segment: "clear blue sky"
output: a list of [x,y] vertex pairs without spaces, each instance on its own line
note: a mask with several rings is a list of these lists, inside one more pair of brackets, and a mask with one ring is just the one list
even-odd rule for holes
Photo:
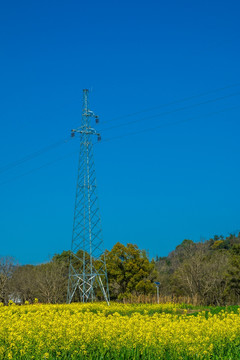
[[[39,263],[48,260],[53,254],[70,249],[77,168],[78,141],[74,140],[3,172],[6,166],[69,136],[71,128],[78,126],[80,121],[82,88],[91,88],[90,100],[91,108],[101,117],[102,140],[135,132],[140,133],[95,145],[95,158],[105,246],[109,250],[118,241],[136,243],[141,248],[149,250],[150,256],[166,255],[185,238],[199,241],[217,234],[226,234],[240,229],[239,142],[240,86],[224,87],[240,83],[239,1],[124,1],[23,1],[2,2],[0,12],[0,152],[0,256],[11,255],[21,263]],[[161,108],[162,105],[220,88],[224,89]],[[110,126],[136,121],[132,124],[106,130]],[[136,112],[140,113],[129,118],[124,116]],[[152,127],[156,130],[143,132]],[[150,108],[157,108],[146,112]]]

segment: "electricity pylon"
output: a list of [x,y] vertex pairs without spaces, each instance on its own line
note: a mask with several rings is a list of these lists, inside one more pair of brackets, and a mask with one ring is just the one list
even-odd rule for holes
[[109,294],[107,274],[105,256],[103,246],[101,223],[98,204],[98,199],[96,190],[96,180],[93,155],[93,147],[92,138],[94,135],[101,139],[100,135],[95,129],[91,127],[91,119],[94,118],[97,124],[99,121],[99,117],[89,110],[88,97],[89,90],[83,89],[83,105],[81,126],[79,128],[72,130],[71,137],[78,133],[80,137],[80,148],[76,194],[73,229],[69,273],[67,301],[69,303],[80,300],[84,303],[95,299],[96,289],[100,290],[106,302],[109,304]]

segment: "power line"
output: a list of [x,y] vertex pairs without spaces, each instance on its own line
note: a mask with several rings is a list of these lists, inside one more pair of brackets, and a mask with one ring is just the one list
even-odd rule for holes
[[101,140],[101,142],[108,142],[113,140],[122,138],[135,135],[146,132],[151,131],[158,129],[162,127],[181,124],[181,123],[188,122],[190,121],[199,119],[203,117],[208,117],[219,114],[220,113],[229,111],[234,110],[240,108],[240,106],[236,106],[236,107],[229,108],[220,110],[215,112],[208,113],[203,115],[198,115],[200,116],[193,117],[186,119],[184,119],[170,123],[161,124],[157,126],[150,128],[143,129],[133,132],[127,133],[117,136],[106,139]]
[[72,155],[77,153],[77,151],[76,151],[69,153],[52,161],[42,165],[42,166],[35,168],[29,171],[17,176],[5,181],[1,183],[0,182],[0,186],[4,185],[10,182],[17,180],[21,178],[37,171],[41,169],[49,166],[52,165],[57,162]]
[[[100,122],[103,124],[108,123],[113,121],[130,117],[141,114],[142,113],[150,111],[164,107],[168,106],[187,101],[200,97],[215,93],[221,91],[240,86],[240,83],[235,83],[237,84],[232,84],[222,87],[211,90],[201,93],[184,98],[180,99],[167,103],[165,103],[155,107],[144,109],[143,110],[131,113],[104,121]],[[72,98],[71,102],[69,102],[66,104],[62,104],[57,107],[67,106],[66,105],[76,102],[74,101],[81,98],[78,96],[73,98]]]
[[[240,83],[237,83],[202,93],[181,99],[171,102],[163,104],[159,106],[147,109],[133,113],[127,114],[126,115],[111,119],[112,120],[102,122],[103,124],[108,123],[112,121],[129,117],[163,107],[179,103],[190,100],[196,98],[204,96],[217,92],[235,87],[240,86]],[[65,143],[71,140],[71,138],[65,138],[67,139],[62,139],[57,142],[52,144],[41,150],[32,153],[16,161],[10,163],[0,168],[0,174],[1,174],[13,168],[44,154]],[[169,114],[203,105],[209,103],[217,101],[233,96],[240,94],[240,93],[235,93],[200,103],[176,109],[158,114],[135,120],[125,123],[109,127],[101,130],[101,131],[105,131],[116,128],[124,126],[146,120],[157,117],[160,117]]]
[[130,117],[141,114],[142,113],[158,109],[164,107],[170,106],[179,103],[195,99],[196,98],[206,96],[217,92],[236,87],[240,86],[240,83],[236,83],[236,84],[227,85],[227,86],[219,88],[205,92],[194,95],[174,101],[167,103],[165,103],[155,107],[144,109],[143,110],[127,114],[122,116],[116,117],[106,121],[102,121],[101,123],[103,124],[118,120],[125,118]]
[[[158,124],[160,125],[150,128],[148,128],[141,130],[133,132],[125,133],[125,134],[101,140],[101,142],[97,141],[93,143],[94,145],[99,144],[103,142],[108,142],[126,137],[137,135],[144,132],[153,131],[162,127],[164,127],[181,124],[182,123],[191,121],[199,119],[205,117],[209,117],[225,112],[233,110],[238,109],[240,108],[240,105],[238,106],[224,109],[214,112],[209,113],[186,119],[184,119],[170,123]],[[8,180],[4,182],[0,183],[0,186],[4,185],[8,183],[16,180],[20,178],[28,175],[43,168],[53,164],[63,159],[78,153],[78,150],[76,150],[56,159],[41,166],[37,168],[31,170],[25,173]]]
[[116,125],[103,129],[99,130],[100,132],[109,130],[136,123],[146,120],[159,117],[177,112],[185,110],[199,106],[211,103],[228,98],[235,96],[240,95],[240,92],[239,92],[224,96],[209,100],[199,103],[191,105],[185,107],[179,108],[169,111],[153,115],[140,119],[135,120],[128,122]]
[[70,138],[65,138],[67,139],[63,139],[55,143],[44,148],[43,149],[30,154],[18,160],[8,164],[1,168],[0,169],[0,174],[1,174],[11,169],[35,158],[49,151],[50,151],[59,146],[70,141],[72,139]]

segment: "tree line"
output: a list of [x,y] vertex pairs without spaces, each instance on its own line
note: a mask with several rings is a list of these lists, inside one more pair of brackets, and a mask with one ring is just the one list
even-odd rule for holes
[[[236,235],[232,234],[227,237],[216,236],[204,242],[195,243],[191,240],[185,240],[173,251],[167,256],[150,260],[145,250],[139,249],[137,245],[131,244],[124,245],[120,243],[115,244],[111,251],[105,251],[110,296],[111,300],[120,301],[126,301],[135,296],[155,296],[156,292],[155,280],[160,282],[160,294],[171,299],[177,299],[185,296],[192,300],[197,298],[198,304],[213,305],[235,304],[240,302],[240,233]],[[70,251],[64,251],[60,254],[56,254],[49,262],[38,265],[16,265],[13,259],[8,257],[0,257],[0,302],[6,304],[11,300],[20,304],[27,302],[32,303],[37,300],[43,303],[66,303],[70,255]],[[98,300],[102,300],[101,293],[97,291],[96,296]]]

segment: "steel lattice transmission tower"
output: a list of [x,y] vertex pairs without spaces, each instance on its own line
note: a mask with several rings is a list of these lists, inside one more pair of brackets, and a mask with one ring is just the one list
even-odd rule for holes
[[78,301],[86,302],[94,300],[96,291],[100,291],[108,304],[109,302],[109,295],[105,256],[103,246],[101,223],[100,215],[99,211],[93,153],[93,144],[92,140],[93,136],[97,136],[100,141],[100,135],[95,129],[91,127],[91,120],[93,117],[98,124],[99,121],[98,116],[89,110],[88,97],[89,90],[83,89],[83,107],[81,125],[79,128],[72,130],[72,136],[79,133],[80,139],[80,148],[76,194],[73,229],[69,274],[67,302]]

